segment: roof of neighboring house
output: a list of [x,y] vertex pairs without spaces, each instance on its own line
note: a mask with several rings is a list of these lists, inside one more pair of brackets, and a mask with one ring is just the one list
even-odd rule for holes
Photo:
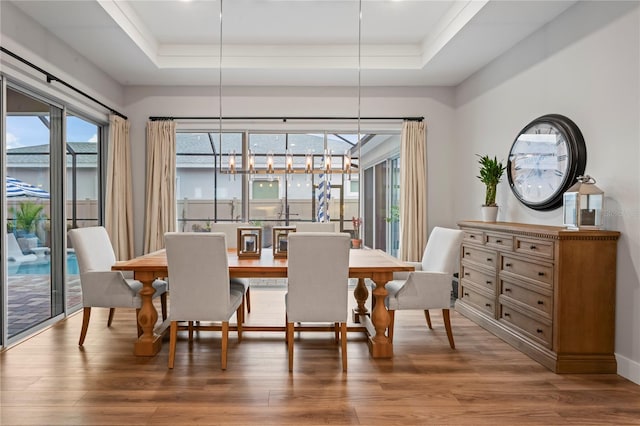
[[[8,167],[23,165],[48,164],[50,160],[49,157],[49,144],[37,145],[32,146],[8,149],[7,152],[7,163]],[[82,166],[91,165],[95,166],[96,162],[97,147],[97,143],[93,142],[67,142],[68,147],[77,154],[76,159],[78,165]],[[67,155],[67,162],[70,166],[71,158]]]

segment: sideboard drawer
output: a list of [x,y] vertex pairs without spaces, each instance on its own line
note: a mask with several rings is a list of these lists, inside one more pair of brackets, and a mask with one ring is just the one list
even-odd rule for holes
[[498,255],[496,252],[482,249],[466,245],[463,245],[462,256],[463,259],[477,264],[482,265],[489,267],[494,270],[498,264],[497,259]]
[[554,255],[554,243],[550,241],[546,241],[533,239],[529,239],[521,237],[515,236],[515,252],[523,254],[530,256],[536,256],[545,258],[549,259],[553,259]]
[[514,326],[528,334],[532,339],[542,344],[547,348],[551,348],[552,344],[552,328],[549,320],[549,324],[544,323],[542,320],[537,320],[526,315],[512,308],[505,305],[500,305],[501,313],[500,319],[503,323]]
[[490,247],[508,251],[513,251],[513,236],[505,234],[495,233],[485,233],[485,243],[487,247]]
[[483,237],[483,232],[479,231],[465,230],[463,240],[466,241],[478,244],[484,244]]
[[521,302],[542,315],[551,318],[553,311],[551,291],[549,289],[548,294],[545,294],[534,291],[530,288],[526,288],[515,283],[502,280],[501,285],[501,294],[505,297]]
[[502,265],[501,270],[507,272],[524,277],[535,280],[541,283],[551,286],[553,282],[553,266],[540,264],[519,259],[506,255],[502,257]]
[[491,274],[483,272],[470,266],[465,263],[462,263],[461,277],[465,280],[470,281],[479,286],[485,287],[489,290],[495,295],[496,284],[496,280],[495,271]]
[[495,299],[493,298],[487,297],[474,289],[470,286],[466,286],[462,285],[462,295],[461,299],[465,301],[464,302],[474,306],[488,315],[495,319]]

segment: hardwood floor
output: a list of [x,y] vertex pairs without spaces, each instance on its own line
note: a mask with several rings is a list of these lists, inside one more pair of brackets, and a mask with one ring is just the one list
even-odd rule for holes
[[[227,371],[220,371],[220,333],[200,332],[189,345],[184,331],[178,344],[174,371],[167,369],[168,339],[157,357],[139,358],[132,355],[135,333],[134,310],[118,310],[112,328],[106,327],[108,309],[94,309],[84,348],[77,347],[82,317],[77,315],[0,354],[0,425],[11,425],[266,424],[381,424],[538,425],[640,424],[640,386],[615,375],[556,375],[452,310],[452,326],[457,350],[450,350],[440,311],[432,312],[434,330],[427,330],[422,311],[397,311],[393,360],[371,360],[363,336],[353,332],[348,335],[348,373],[342,373],[340,352],[331,333],[296,333],[294,372],[289,374],[284,333],[244,333],[240,344],[234,332],[230,333]],[[283,291],[252,289],[252,311],[246,323],[284,324]]]

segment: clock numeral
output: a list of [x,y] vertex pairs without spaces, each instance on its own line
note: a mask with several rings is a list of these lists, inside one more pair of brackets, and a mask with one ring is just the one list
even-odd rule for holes
[[558,155],[557,157],[558,161],[563,161],[567,160],[568,157],[567,154],[561,154],[563,155]]
[[564,176],[564,173],[561,171],[557,169],[555,171],[554,169],[554,174],[557,176],[561,177]]

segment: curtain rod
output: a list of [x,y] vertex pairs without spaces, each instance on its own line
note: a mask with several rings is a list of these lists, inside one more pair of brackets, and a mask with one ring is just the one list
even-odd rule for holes
[[357,119],[366,120],[396,120],[419,121],[423,121],[425,117],[312,117],[314,116],[308,117],[303,116],[301,117],[272,117],[250,116],[236,116],[222,117],[186,116],[166,117],[160,116],[150,116],[149,120],[153,121],[168,120],[217,120],[221,119],[228,120],[279,120],[286,122],[289,120],[359,120]]
[[103,103],[92,96],[77,88],[71,85],[65,81],[57,77],[38,66],[1,46],[0,47],[0,51],[27,65],[45,75],[47,83],[58,82],[64,86],[87,98],[106,109],[110,112],[126,120],[128,116],[126,116]]

